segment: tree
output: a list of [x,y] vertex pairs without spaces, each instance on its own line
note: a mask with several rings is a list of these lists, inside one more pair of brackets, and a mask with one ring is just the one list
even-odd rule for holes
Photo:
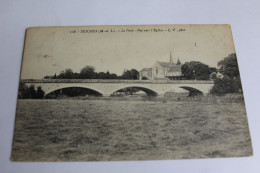
[[68,68],[66,70],[65,68],[64,77],[66,79],[72,79],[74,77],[74,73],[73,73],[72,69]]
[[192,62],[187,62],[181,66],[181,70],[183,75],[189,80],[209,80],[209,76],[210,72],[209,66],[200,62],[196,61],[190,61]]
[[112,73],[111,75],[110,73],[110,79],[118,79],[118,76],[116,74]]
[[75,72],[74,74],[73,72],[73,79],[80,79],[80,74]]
[[35,90],[35,86],[34,85],[30,85],[29,87],[29,91],[30,95],[29,98],[36,98],[37,94]]
[[106,75],[104,72],[100,72],[97,74],[97,78],[100,79],[105,79]]
[[212,72],[209,77],[211,81],[212,80],[215,80],[217,77],[217,73],[216,72]]
[[65,77],[65,71],[63,69],[57,77],[57,79],[64,79]]
[[232,78],[236,77],[235,78],[239,77],[239,71],[238,67],[237,58],[235,53],[231,54],[230,54],[222,60],[218,62],[218,66],[220,67],[220,72],[221,70],[222,74],[231,78]]
[[30,97],[29,89],[25,84],[20,82],[19,85],[18,98],[25,99]]
[[131,69],[131,78],[135,80],[137,80],[139,77],[139,72],[135,69]]
[[214,81],[214,85],[212,89],[211,88],[211,93],[214,94],[221,95],[229,93],[237,93],[241,91],[241,85],[240,80],[228,78],[226,77],[222,78],[224,79],[216,78]]
[[108,70],[105,75],[105,79],[110,79],[110,72]]
[[93,66],[87,66],[89,65],[85,66],[85,67],[81,69],[80,73],[80,77],[84,79],[94,79],[96,76],[95,70]]
[[120,77],[123,79],[130,79],[137,80],[139,76],[139,72],[135,69],[130,69],[132,70],[126,70],[124,71],[122,76]]
[[45,94],[41,87],[39,87],[41,86],[37,87],[37,98],[40,99],[44,98],[44,94]]
[[242,91],[242,88],[239,73],[237,61],[235,53],[229,55],[222,60],[218,62],[218,66],[220,66],[220,71],[223,75],[225,77],[221,78],[215,78],[214,83],[214,85],[211,91],[212,94],[219,94],[234,93],[238,93]]
[[217,72],[217,68],[213,67],[209,67],[210,74],[214,72],[216,73]]
[[131,71],[127,70],[123,72],[122,78],[125,79],[131,79],[132,75],[131,77]]

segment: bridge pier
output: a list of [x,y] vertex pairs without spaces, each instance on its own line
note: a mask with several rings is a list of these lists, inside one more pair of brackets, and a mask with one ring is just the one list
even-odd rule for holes
[[103,97],[110,97],[112,95],[110,94],[102,94]]
[[159,94],[155,95],[151,95],[151,97],[163,98],[164,96],[164,94]]

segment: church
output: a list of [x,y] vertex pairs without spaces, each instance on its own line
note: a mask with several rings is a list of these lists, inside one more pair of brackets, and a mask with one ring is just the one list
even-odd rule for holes
[[183,79],[183,76],[181,70],[181,63],[179,59],[178,60],[176,63],[174,63],[172,57],[171,52],[170,55],[170,60],[171,61],[167,62],[156,61],[154,65],[150,68],[143,68],[139,73],[139,79],[142,80],[159,80],[168,79],[175,80],[179,80]]

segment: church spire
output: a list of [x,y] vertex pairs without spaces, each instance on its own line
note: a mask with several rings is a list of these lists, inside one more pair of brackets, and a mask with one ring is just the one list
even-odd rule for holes
[[178,60],[176,64],[177,65],[181,65],[181,63],[179,59],[179,58],[178,56]]
[[170,62],[172,65],[173,62],[171,52],[170,53]]

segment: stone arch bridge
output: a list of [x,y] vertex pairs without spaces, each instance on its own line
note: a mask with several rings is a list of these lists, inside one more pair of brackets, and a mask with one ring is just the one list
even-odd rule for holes
[[93,90],[105,96],[109,96],[113,93],[121,89],[132,87],[138,88],[143,91],[150,95],[164,95],[166,92],[171,91],[175,92],[180,93],[186,90],[190,91],[194,91],[205,94],[209,93],[214,84],[213,81],[191,80],[174,80],[176,81],[170,80],[120,80],[106,79],[108,80],[100,79],[44,79],[40,80],[21,80],[21,83],[23,83],[27,86],[34,85],[36,88],[40,86],[46,95],[54,91],[65,88],[76,87],[85,88]]

